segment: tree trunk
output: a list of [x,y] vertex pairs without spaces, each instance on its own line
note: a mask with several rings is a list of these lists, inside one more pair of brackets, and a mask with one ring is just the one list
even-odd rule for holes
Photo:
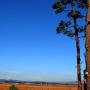
[[90,90],[90,0],[88,0],[88,9],[87,22],[88,26],[87,24],[86,37],[86,69],[87,79],[86,77],[87,81],[87,90]]
[[[81,62],[80,55],[80,49],[79,40],[77,27],[77,23],[76,18],[77,20],[76,16],[74,15],[73,20],[74,20],[74,24],[75,36],[76,45],[77,59],[77,74],[78,86],[78,90],[82,90],[82,86],[81,77],[81,73],[80,60]],[[73,4],[73,0],[72,0],[71,5],[72,9],[74,13],[75,14],[75,9]]]
[[74,16],[74,23],[75,35],[76,44],[77,56],[77,73],[78,85],[78,90],[82,90],[82,85],[81,78],[81,74],[80,61],[81,61],[80,56],[80,48],[79,41],[78,32],[76,26],[76,18]]

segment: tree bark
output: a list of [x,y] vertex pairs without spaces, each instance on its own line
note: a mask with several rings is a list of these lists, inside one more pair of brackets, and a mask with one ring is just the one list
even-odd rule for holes
[[[80,60],[81,62],[80,53],[80,49],[79,40],[77,26],[77,21],[75,20],[77,20],[76,16],[74,15],[73,20],[74,20],[74,24],[75,36],[76,45],[77,59],[77,74],[78,86],[78,90],[82,90],[82,84],[81,77],[81,73]],[[75,9],[73,4],[73,0],[72,0],[71,5],[72,9],[74,13],[75,14]]]
[[76,18],[74,16],[74,23],[75,35],[76,44],[77,56],[77,73],[78,85],[78,90],[82,90],[82,85],[81,78],[81,74],[80,61],[81,61],[80,56],[80,48],[79,41],[78,32],[76,26]]
[[87,83],[87,90],[90,90],[90,0],[88,0],[88,11],[87,20],[87,24],[86,37],[86,71],[87,79],[86,77]]

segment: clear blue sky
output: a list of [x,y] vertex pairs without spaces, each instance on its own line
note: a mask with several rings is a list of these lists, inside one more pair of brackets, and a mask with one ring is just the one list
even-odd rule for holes
[[[43,81],[67,81],[76,80],[76,54],[75,41],[62,35],[58,35],[55,30],[58,24],[60,18],[66,18],[62,15],[60,16],[55,14],[51,7],[53,2],[56,0],[0,0],[0,78],[4,78],[26,80],[33,80],[38,81],[36,80]],[[81,61],[84,61],[84,57],[83,55],[84,51],[83,44],[83,39],[81,43],[82,51],[82,55],[81,55],[83,60]]]

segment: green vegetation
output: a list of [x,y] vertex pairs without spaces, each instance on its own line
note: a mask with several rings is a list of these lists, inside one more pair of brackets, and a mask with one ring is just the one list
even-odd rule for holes
[[[52,7],[54,10],[56,14],[60,14],[62,13],[65,18],[63,20],[63,17],[60,21],[58,26],[56,30],[58,34],[61,33],[66,36],[70,37],[74,39],[76,43],[76,49],[77,57],[76,55],[77,63],[77,70],[78,86],[78,90],[82,90],[81,70],[81,58],[80,53],[81,55],[80,48],[80,37],[87,37],[85,36],[86,34],[86,23],[87,25],[86,20],[87,4],[87,0],[57,0],[52,6]],[[83,22],[84,20],[85,24],[84,23],[80,23],[80,19],[81,21],[82,20],[81,22]],[[65,16],[66,14],[66,18]]]
[[14,85],[13,85],[9,87],[9,90],[18,90],[16,86]]

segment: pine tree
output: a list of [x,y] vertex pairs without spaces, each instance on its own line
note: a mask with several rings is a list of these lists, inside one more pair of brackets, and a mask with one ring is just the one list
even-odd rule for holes
[[57,0],[52,6],[52,7],[55,11],[56,14],[60,14],[60,13],[64,14],[64,12],[68,13],[66,15],[68,19],[69,20],[60,20],[60,22],[56,30],[58,32],[56,33],[61,33],[65,35],[70,37],[75,38],[76,45],[77,55],[77,72],[78,86],[78,90],[82,90],[81,74],[81,68],[80,64],[81,60],[80,55],[80,42],[79,37],[83,37],[82,36],[84,33],[85,35],[86,25],[82,24],[81,26],[78,22],[79,19],[83,20],[84,19],[85,21],[86,15],[83,13],[81,12],[86,9],[87,9],[87,0]]

